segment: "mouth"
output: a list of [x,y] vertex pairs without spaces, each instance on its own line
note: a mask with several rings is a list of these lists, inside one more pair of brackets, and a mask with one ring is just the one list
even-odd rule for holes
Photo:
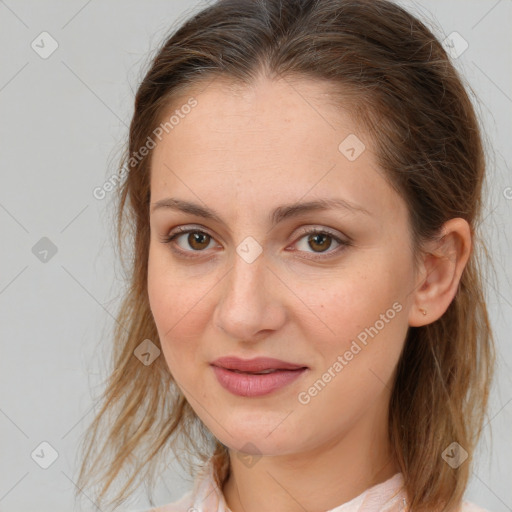
[[215,361],[211,365],[217,379],[221,386],[233,394],[238,396],[249,397],[255,397],[269,394],[290,384],[306,372],[309,368],[304,366],[269,358],[260,358],[249,360],[245,360],[230,357],[232,358],[222,358]]
[[308,368],[306,365],[297,364],[273,358],[261,357],[250,359],[242,359],[234,356],[220,357],[211,363],[214,367],[215,366],[241,373],[256,374],[262,374],[271,373],[277,371],[290,371]]
[[236,369],[231,369],[223,368],[235,373],[253,375],[262,375],[283,371],[297,371],[303,368],[298,368],[293,370],[277,369],[268,369],[257,372],[252,371],[244,371]]

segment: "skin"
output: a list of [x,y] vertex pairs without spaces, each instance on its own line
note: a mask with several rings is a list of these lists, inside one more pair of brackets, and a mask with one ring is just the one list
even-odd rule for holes
[[[427,244],[420,266],[414,268],[406,205],[378,170],[372,144],[345,111],[332,109],[324,84],[304,79],[296,82],[261,78],[249,87],[234,87],[218,78],[205,89],[193,89],[172,105],[175,110],[193,94],[199,104],[157,144],[152,154],[151,205],[170,196],[215,209],[224,223],[165,208],[151,210],[148,285],[150,304],[168,367],[195,412],[216,437],[230,449],[231,472],[222,490],[232,512],[271,510],[320,512],[339,506],[400,471],[388,443],[387,412],[394,373],[409,327],[432,323],[444,313],[453,298],[471,247],[470,228],[463,219],[452,219],[443,227],[444,242]],[[269,356],[309,367],[308,371],[288,386],[263,397],[238,397],[221,387],[209,363],[226,354],[246,358]],[[306,404],[298,402],[298,394],[309,389],[365,329],[373,325],[397,302],[401,309],[323,389]],[[279,205],[322,198],[343,198],[367,210],[369,214],[339,209],[307,212],[271,227],[268,214]],[[349,134],[355,134],[367,147],[355,161],[349,161],[337,148]],[[210,237],[195,243],[187,233],[167,244],[161,240],[178,226],[204,230]],[[250,264],[235,249],[250,235],[264,251]],[[327,229],[352,245],[340,246],[333,238],[311,237],[300,230],[314,228]],[[193,257],[187,259],[171,251],[171,244]]]

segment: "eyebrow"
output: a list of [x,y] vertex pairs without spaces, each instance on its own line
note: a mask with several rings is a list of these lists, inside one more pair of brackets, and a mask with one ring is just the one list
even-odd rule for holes
[[[340,198],[325,198],[307,202],[299,202],[281,205],[273,210],[269,218],[271,225],[274,226],[283,220],[298,216],[304,213],[315,211],[323,211],[331,209],[342,209],[354,213],[360,213],[371,216],[370,212],[361,206]],[[175,198],[165,198],[152,204],[151,212],[161,209],[167,209],[181,211],[193,215],[213,220],[224,225],[224,223],[220,215],[213,209],[191,202]]]

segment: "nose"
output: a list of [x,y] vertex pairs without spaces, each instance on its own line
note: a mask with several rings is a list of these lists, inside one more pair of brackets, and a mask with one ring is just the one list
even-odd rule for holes
[[256,341],[281,327],[286,319],[286,312],[278,290],[287,289],[280,282],[273,269],[269,267],[263,252],[256,260],[249,263],[237,254],[234,255],[234,265],[219,285],[220,289],[220,297],[215,309],[213,318],[215,326],[219,328],[236,341]]

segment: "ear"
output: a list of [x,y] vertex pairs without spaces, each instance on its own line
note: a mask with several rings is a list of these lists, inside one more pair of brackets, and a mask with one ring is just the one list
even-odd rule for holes
[[438,319],[445,313],[456,294],[462,273],[471,253],[472,244],[470,227],[467,221],[461,218],[453,218],[446,222],[440,230],[440,236],[435,240],[427,242],[423,248],[423,255],[418,272],[418,278],[413,296],[412,306],[409,312],[409,325],[415,327],[431,323]]

